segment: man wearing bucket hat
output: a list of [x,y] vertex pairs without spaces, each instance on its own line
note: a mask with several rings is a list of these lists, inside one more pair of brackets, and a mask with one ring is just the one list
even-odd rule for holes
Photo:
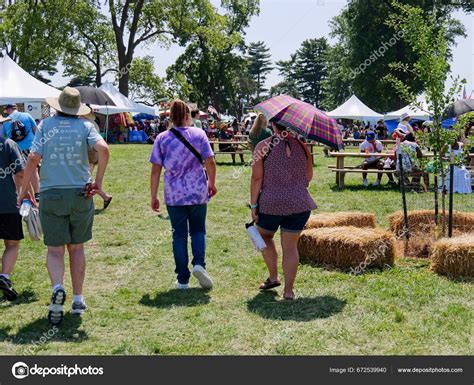
[[[61,323],[63,318],[63,307],[66,297],[66,293],[63,284],[65,268],[64,257],[66,247],[69,253],[73,293],[72,314],[82,315],[87,308],[82,295],[85,273],[85,264],[84,243],[91,239],[94,211],[92,196],[101,189],[109,155],[108,146],[91,123],[79,117],[89,114],[91,109],[82,103],[79,92],[75,88],[66,87],[57,98],[47,98],[46,102],[57,111],[56,115],[42,121],[37,130],[26,168],[19,201],[23,198],[25,189],[37,165],[42,161],[40,176],[41,185],[40,204],[40,216],[44,234],[44,243],[48,248],[47,265],[53,288],[48,318],[51,323],[56,325]],[[92,184],[87,150],[93,147],[98,153],[98,168],[96,181]]]

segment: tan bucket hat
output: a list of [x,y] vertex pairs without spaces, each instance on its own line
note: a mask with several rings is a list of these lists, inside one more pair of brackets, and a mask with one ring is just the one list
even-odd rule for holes
[[91,109],[85,105],[81,103],[81,97],[79,92],[77,89],[69,87],[65,87],[61,93],[58,98],[50,97],[46,98],[46,102],[53,108],[58,111],[62,112],[69,115],[81,116],[89,114],[91,111]]

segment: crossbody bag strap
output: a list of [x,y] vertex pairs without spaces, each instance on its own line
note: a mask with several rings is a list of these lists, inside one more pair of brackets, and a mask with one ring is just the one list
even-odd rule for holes
[[177,129],[173,128],[169,129],[189,150],[198,160],[200,164],[204,164],[203,158],[202,158],[201,154],[197,151],[195,147],[192,146],[189,142]]

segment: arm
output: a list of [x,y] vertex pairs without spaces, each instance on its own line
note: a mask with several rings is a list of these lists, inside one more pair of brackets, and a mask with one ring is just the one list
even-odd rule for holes
[[[250,190],[250,205],[256,205],[262,188],[264,172],[264,168],[263,161],[262,157],[258,156],[254,156],[254,161],[252,167],[252,172]],[[258,208],[252,208],[252,217],[254,221],[258,220]],[[257,146],[256,154],[258,154],[258,150],[259,146]]]
[[94,149],[98,154],[98,166],[95,183],[98,190],[102,190],[102,186],[105,173],[108,164],[110,152],[109,154],[109,148],[107,144],[104,140],[100,140],[94,145]]
[[216,195],[217,193],[217,189],[215,184],[216,182],[216,177],[217,171],[216,162],[214,157],[208,157],[205,161],[205,167],[209,177],[208,184],[209,196],[211,197]]
[[36,153],[30,153],[26,167],[23,175],[21,187],[19,193],[19,198],[18,202],[20,206],[22,201],[22,200],[28,197],[28,193],[30,189],[30,185],[32,177],[36,170],[42,158],[42,156]]
[[308,186],[312,180],[314,175],[313,166],[313,160],[312,156],[306,148],[308,156],[307,157],[307,172]]
[[153,164],[152,167],[150,179],[151,199],[151,206],[152,210],[156,212],[160,212],[160,204],[159,200],[157,196],[161,177],[162,167],[161,165]]

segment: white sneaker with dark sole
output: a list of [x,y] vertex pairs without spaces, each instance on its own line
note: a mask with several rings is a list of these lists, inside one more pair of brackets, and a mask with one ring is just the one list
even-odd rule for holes
[[200,285],[203,289],[211,289],[213,286],[213,282],[211,278],[207,272],[203,267],[199,265],[195,265],[192,270],[192,272],[193,276],[197,279]]
[[63,288],[59,288],[54,290],[52,295],[50,304],[49,308],[48,317],[49,322],[53,325],[60,325],[63,320],[64,313],[63,308],[66,298],[66,293]]
[[87,310],[87,306],[84,301],[79,301],[81,302],[73,302],[72,305],[72,309],[71,311],[73,315],[79,315],[79,316],[83,315],[86,310]]

